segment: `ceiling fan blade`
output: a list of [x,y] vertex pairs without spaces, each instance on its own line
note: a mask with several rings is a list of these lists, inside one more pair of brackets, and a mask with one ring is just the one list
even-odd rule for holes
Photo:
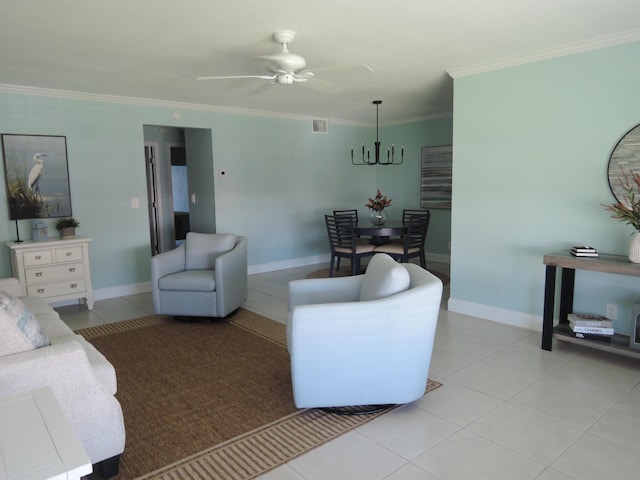
[[372,67],[364,64],[354,64],[350,65],[340,65],[320,67],[314,67],[313,70],[314,72],[323,71],[339,70],[354,69],[359,69],[364,71],[368,71],[370,73],[375,73]]
[[296,82],[305,82],[309,80],[314,79],[315,77],[314,73],[309,71],[305,71],[307,72],[301,72],[294,74],[293,79]]
[[207,80],[228,79],[236,79],[251,78],[255,78],[267,80],[275,80],[278,75],[274,74],[272,75],[251,75],[229,76],[206,76],[196,77],[196,80]]

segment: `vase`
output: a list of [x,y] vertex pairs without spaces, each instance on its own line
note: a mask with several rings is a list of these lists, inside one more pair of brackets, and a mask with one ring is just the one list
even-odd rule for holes
[[371,210],[370,217],[370,219],[373,225],[384,225],[387,219],[387,214],[385,210],[384,209],[379,211],[373,210]]
[[640,263],[640,232],[637,231],[633,233],[630,244],[629,253],[629,261],[633,263]]

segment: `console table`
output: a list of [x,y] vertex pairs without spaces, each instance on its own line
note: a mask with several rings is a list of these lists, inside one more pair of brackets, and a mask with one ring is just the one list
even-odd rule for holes
[[49,303],[74,299],[81,299],[91,311],[94,304],[94,298],[90,273],[88,244],[92,239],[84,237],[77,237],[73,239],[54,239],[39,242],[35,241],[10,242],[6,244],[11,251],[11,261],[13,274],[22,284],[28,296],[37,296]]
[[58,479],[77,480],[93,472],[91,462],[49,387],[45,387],[31,392],[1,399],[0,404],[0,478],[10,480],[27,479],[31,480]]
[[[576,257],[567,252],[557,252],[544,255],[544,264],[546,265],[543,320],[542,349],[552,351],[552,338],[568,342],[585,344],[590,347],[636,358],[640,358],[640,350],[636,350],[629,347],[629,337],[624,335],[616,334],[612,337],[602,340],[577,338],[570,328],[567,315],[573,312],[575,274],[576,270],[587,270],[605,273],[635,276],[640,276],[640,264],[631,263],[626,256],[602,254],[598,257]],[[555,306],[555,289],[558,266],[561,270],[561,279],[559,313],[559,324],[554,327],[553,322],[553,317]]]

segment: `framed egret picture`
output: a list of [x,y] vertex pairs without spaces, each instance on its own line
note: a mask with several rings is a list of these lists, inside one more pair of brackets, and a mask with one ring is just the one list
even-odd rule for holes
[[42,218],[65,217],[72,215],[66,140],[65,136],[1,134],[5,178],[10,218],[12,220]]

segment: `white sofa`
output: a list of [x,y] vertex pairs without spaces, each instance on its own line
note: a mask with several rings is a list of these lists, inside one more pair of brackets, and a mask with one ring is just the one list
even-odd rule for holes
[[[117,388],[115,369],[104,356],[80,335],[74,334],[53,309],[38,297],[26,297],[19,281],[14,278],[2,278],[0,282],[0,398],[27,392],[45,386],[50,387],[97,471],[105,478],[117,475],[119,468],[119,460],[125,445],[125,432],[122,410],[115,396]],[[25,317],[31,325],[30,329],[44,346],[34,347],[24,334]],[[17,311],[22,319],[17,324],[10,319]]]
[[289,283],[289,313],[287,325],[287,339],[290,356],[294,403],[299,408],[341,407],[408,403],[421,397],[425,392],[443,287],[441,280],[426,270],[414,264],[398,264],[387,254],[375,254],[369,263],[365,274],[348,277],[298,280]]

